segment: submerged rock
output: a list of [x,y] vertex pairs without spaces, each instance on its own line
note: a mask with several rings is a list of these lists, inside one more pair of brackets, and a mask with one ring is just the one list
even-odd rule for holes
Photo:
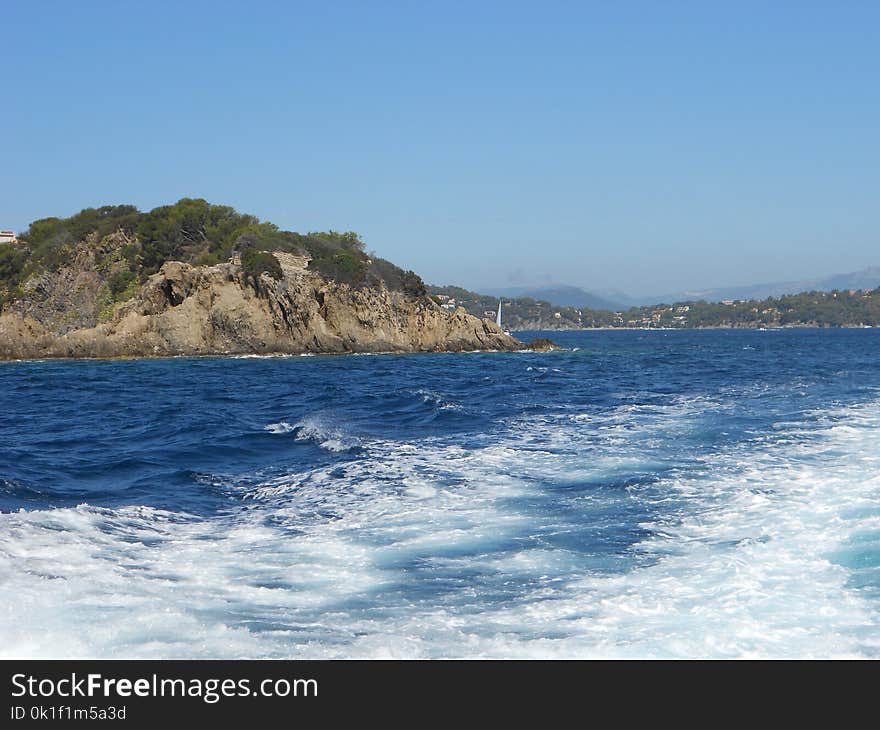
[[534,351],[552,351],[561,349],[549,339],[543,338],[535,338],[527,345],[527,349]]

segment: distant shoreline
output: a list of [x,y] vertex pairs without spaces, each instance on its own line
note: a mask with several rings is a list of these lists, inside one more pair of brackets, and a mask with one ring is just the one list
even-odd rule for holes
[[880,329],[880,326],[868,325],[848,325],[788,324],[786,325],[758,326],[748,326],[716,325],[700,327],[610,327],[605,326],[593,327],[568,327],[525,329],[513,329],[512,332],[578,332],[601,331],[697,331],[730,330],[765,331],[780,330],[806,330],[810,329],[821,330],[834,330],[849,329],[853,330],[866,329]]

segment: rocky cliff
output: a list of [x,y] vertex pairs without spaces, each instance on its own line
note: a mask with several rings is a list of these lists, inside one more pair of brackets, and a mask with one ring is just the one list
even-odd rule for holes
[[267,273],[249,276],[235,258],[209,267],[169,260],[142,283],[134,282],[121,301],[110,294],[108,283],[113,275],[113,251],[127,243],[113,236],[85,242],[75,248],[65,265],[25,281],[20,297],[7,306],[0,317],[0,359],[59,357],[122,357],[259,353],[314,353],[509,350],[523,347],[493,323],[468,314],[463,308],[449,313],[427,297],[390,289],[380,282],[358,287],[327,278],[309,268],[309,257],[275,251],[282,275],[276,278]]

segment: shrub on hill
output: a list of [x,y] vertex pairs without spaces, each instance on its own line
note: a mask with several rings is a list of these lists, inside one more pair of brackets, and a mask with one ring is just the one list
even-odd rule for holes
[[280,264],[277,258],[270,253],[251,248],[242,253],[242,268],[245,276],[256,282],[262,273],[266,273],[275,280],[282,279],[283,273]]
[[313,257],[309,263],[308,268],[326,277],[353,287],[358,287],[366,281],[367,265],[364,258],[351,251],[341,250],[335,253],[331,252]]

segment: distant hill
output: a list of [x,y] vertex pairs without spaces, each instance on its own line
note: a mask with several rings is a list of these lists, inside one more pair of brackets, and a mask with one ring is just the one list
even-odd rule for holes
[[779,297],[807,291],[820,291],[873,289],[880,286],[880,267],[870,267],[862,270],[815,279],[707,289],[675,292],[665,294],[634,297],[632,301],[640,305],[644,305],[663,302],[667,303],[703,300],[709,302],[717,302],[729,300],[765,299],[769,297]]
[[[713,327],[736,328],[811,327],[880,327],[880,288],[851,286],[828,292],[815,290],[760,300],[734,298],[714,302],[703,299],[676,299],[644,306],[625,307],[619,310],[598,310],[555,305],[548,302],[529,298],[503,297],[503,324],[511,330],[551,330],[605,328],[660,328],[683,329]],[[428,292],[442,308],[455,311],[460,306],[474,316],[493,319],[497,310],[498,298],[473,292],[454,286],[429,286]],[[860,279],[844,278],[840,283],[855,284]]]
[[[512,297],[506,294],[503,298],[503,318],[504,326],[513,330],[574,329],[594,327],[612,326],[616,323],[613,311],[553,305],[546,300],[542,301],[527,297]],[[494,319],[499,301],[498,297],[471,291],[452,285],[443,286],[427,285],[427,291],[442,308],[453,311],[458,307],[463,307],[468,313],[481,318]]]
[[775,298],[807,291],[819,291],[875,289],[880,285],[880,265],[853,272],[832,275],[814,279],[678,291],[656,294],[644,294],[632,295],[616,290],[586,290],[578,286],[559,284],[486,289],[486,293],[497,298],[512,299],[530,299],[546,302],[556,307],[570,307],[578,309],[621,311],[631,308],[656,304],[695,301],[720,302],[728,300],[762,300],[771,297]]
[[567,285],[550,285],[541,287],[518,287],[502,289],[491,289],[486,292],[496,297],[515,299],[531,299],[547,302],[558,307],[587,308],[597,310],[614,310],[623,308],[630,303],[624,299],[614,299],[596,294],[575,286]]

